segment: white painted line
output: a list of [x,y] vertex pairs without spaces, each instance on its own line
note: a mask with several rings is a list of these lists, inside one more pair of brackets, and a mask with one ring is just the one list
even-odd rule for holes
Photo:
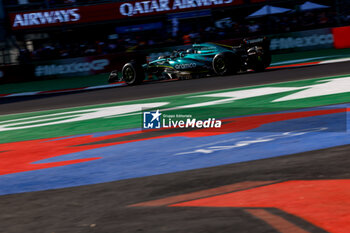
[[272,63],[271,66],[277,66],[284,65],[295,64],[308,62],[317,61],[327,58],[328,57],[324,56],[322,57],[317,57],[309,58],[299,59],[291,60],[280,62]]
[[334,63],[345,62],[350,61],[350,58],[343,58],[339,59],[335,59],[323,61],[320,62],[320,64],[325,64]]
[[10,97],[23,96],[36,95],[40,93],[39,91],[35,92],[30,92],[18,93],[10,94],[2,97]]
[[117,83],[119,84],[110,84],[106,85],[94,86],[88,87],[81,90],[86,90],[99,89],[113,87],[123,86],[126,84],[122,83]]

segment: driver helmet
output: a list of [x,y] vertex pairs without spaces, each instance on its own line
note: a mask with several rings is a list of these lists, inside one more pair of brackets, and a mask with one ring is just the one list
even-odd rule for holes
[[186,50],[187,55],[188,54],[191,54],[195,52],[196,51],[192,48],[190,48]]

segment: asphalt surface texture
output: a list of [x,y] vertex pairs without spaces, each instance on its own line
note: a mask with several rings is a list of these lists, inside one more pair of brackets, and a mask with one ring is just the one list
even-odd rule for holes
[[[250,214],[251,209],[226,207],[171,207],[166,204],[131,206],[136,204],[216,188],[223,186],[248,182],[281,182],[295,180],[316,181],[334,179],[350,179],[350,162],[348,154],[350,145],[268,159],[188,171],[92,185],[61,189],[0,196],[0,205],[2,210],[0,214],[0,232],[13,233],[30,232],[34,233],[101,232],[105,233],[176,232],[197,233],[208,232],[245,232],[254,233],[277,232],[295,233],[300,232],[326,232],[325,230],[301,218],[275,208],[267,209],[270,214],[281,217],[289,222],[287,228],[278,228],[281,224],[274,224]],[[0,114],[5,114],[44,110],[138,99],[211,90],[305,79],[346,74],[350,73],[350,62],[300,68],[273,70],[262,73],[249,73],[226,77],[217,77],[192,80],[147,84],[138,86],[118,88],[63,94],[16,98],[2,99]]]
[[[349,169],[350,163],[347,153],[350,149],[349,145],[334,148],[269,159],[222,166],[163,175],[85,186],[55,190],[0,196],[0,205],[3,209],[0,213],[1,232],[13,233],[28,232],[39,233],[43,232],[56,233],[79,232],[132,233],[147,232],[151,233],[160,232],[191,232],[195,233],[210,232],[245,232],[250,233],[279,232],[264,222],[251,216],[242,208],[171,207],[165,206],[139,207],[130,207],[130,205],[146,201],[218,187],[248,181],[295,180],[350,179]],[[286,218],[307,232],[325,232],[325,231],[299,218],[288,215]]]
[[[304,67],[270,70],[260,73],[241,73],[233,76],[215,77],[211,77],[189,80],[165,82],[158,82],[150,83],[134,86],[119,87],[97,90],[56,94],[50,94],[35,96],[0,98],[0,114],[7,114],[64,108],[115,102],[174,95],[181,94],[230,88],[249,86],[272,83],[306,79],[331,76],[350,74],[350,62],[337,63]],[[107,83],[107,75],[106,77],[106,85]]]

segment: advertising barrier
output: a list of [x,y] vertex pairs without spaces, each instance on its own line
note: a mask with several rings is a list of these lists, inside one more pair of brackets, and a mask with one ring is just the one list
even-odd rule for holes
[[78,75],[76,74],[82,75],[97,74],[97,73],[105,71],[110,64],[110,60],[105,57],[95,57],[97,58],[89,57],[81,57],[79,58],[65,59],[46,62],[42,64],[34,65],[35,77],[50,76],[58,76]]
[[271,40],[270,48],[272,52],[276,51],[283,52],[288,52],[309,50],[329,48],[333,48],[334,41],[334,37],[330,28],[323,28],[325,29],[320,29],[304,31],[295,32],[273,35],[269,36]]
[[214,7],[225,7],[227,6],[243,4],[243,0],[153,0],[149,1],[139,0],[134,1],[124,2],[117,2],[113,3],[65,8],[48,10],[44,10],[28,12],[23,12],[9,13],[10,21],[12,29],[14,30],[64,25],[113,20],[126,18],[162,14],[213,8]]
[[56,60],[42,62],[38,62],[31,64],[34,68],[34,76],[38,78],[42,77],[63,76],[75,76],[92,75],[96,74],[109,72],[116,69],[121,70],[124,64],[129,61],[135,59],[143,59],[143,56],[137,53],[118,53],[116,54],[105,55],[99,56],[81,57]]
[[350,26],[344,26],[346,27],[342,27],[332,28],[332,32],[334,37],[334,47],[338,49],[346,48],[350,48]]
[[33,62],[25,64],[5,66],[0,67],[0,83],[19,82],[51,78],[55,78],[73,76],[78,76],[91,75],[109,72],[113,70],[121,70],[124,64],[132,60],[145,60],[142,54],[130,53],[119,53],[117,54],[85,57],[71,58],[55,60],[49,60],[41,62]]
[[0,66],[0,84],[5,83],[17,82],[21,82],[33,80],[35,79],[34,74],[34,69],[32,65],[28,64],[24,65],[16,65]]

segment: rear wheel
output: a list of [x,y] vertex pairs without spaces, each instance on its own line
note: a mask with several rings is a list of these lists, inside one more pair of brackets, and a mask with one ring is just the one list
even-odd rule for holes
[[270,65],[271,61],[271,55],[269,52],[265,52],[260,50],[256,50],[255,54],[250,56],[249,58],[251,66],[251,67],[254,71],[259,72],[263,71]]
[[131,62],[125,64],[122,70],[123,80],[129,85],[134,85],[142,83],[143,79],[144,81],[145,76],[144,72],[141,66],[135,62]]
[[215,74],[223,76],[226,75],[234,74],[234,73],[238,72],[239,68],[238,64],[240,64],[235,60],[237,60],[234,54],[230,53],[221,53],[215,55],[212,62],[212,67],[215,73]]

